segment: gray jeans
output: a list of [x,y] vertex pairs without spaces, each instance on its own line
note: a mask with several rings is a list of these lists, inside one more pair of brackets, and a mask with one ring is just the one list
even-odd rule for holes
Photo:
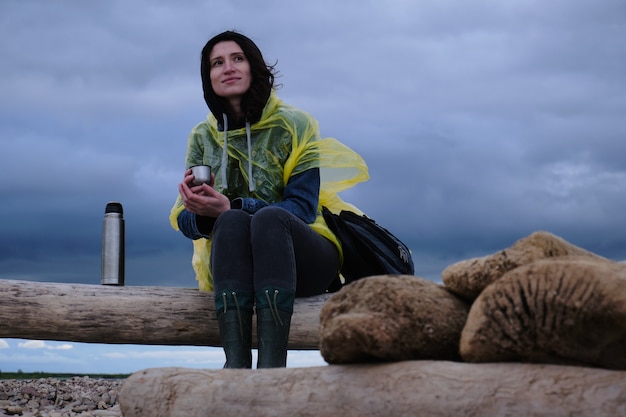
[[332,242],[321,236],[299,218],[279,207],[268,206],[251,215],[244,211],[235,209],[224,212],[217,218],[213,230],[211,261],[215,293],[228,289],[250,292],[269,286],[273,286],[295,291],[297,297],[311,296],[324,293],[337,277],[339,265],[338,251]]

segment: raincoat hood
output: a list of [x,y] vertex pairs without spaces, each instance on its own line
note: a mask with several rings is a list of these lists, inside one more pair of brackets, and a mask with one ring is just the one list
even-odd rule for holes
[[216,44],[226,41],[233,41],[241,48],[250,63],[252,80],[250,89],[242,99],[242,109],[246,120],[253,124],[259,120],[264,106],[271,95],[274,76],[271,68],[266,65],[261,52],[256,44],[249,37],[234,31],[225,31],[209,40],[203,48],[201,58],[201,75],[204,97],[205,101],[211,112],[220,123],[224,113],[229,114],[229,107],[225,99],[217,95],[213,89],[210,76],[211,70],[210,54]]

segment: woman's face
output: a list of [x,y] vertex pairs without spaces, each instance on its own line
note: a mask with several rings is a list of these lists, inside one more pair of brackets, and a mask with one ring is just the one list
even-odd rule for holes
[[227,99],[235,111],[239,111],[240,102],[243,96],[249,88],[251,84],[251,77],[250,64],[239,45],[234,41],[224,41],[216,44],[213,48],[209,56],[210,64],[210,78],[212,87],[215,93],[219,96]]

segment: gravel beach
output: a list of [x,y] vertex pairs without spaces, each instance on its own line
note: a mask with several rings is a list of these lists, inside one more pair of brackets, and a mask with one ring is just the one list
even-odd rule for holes
[[0,416],[45,417],[67,417],[76,416],[89,417],[122,416],[118,400],[118,394],[125,380],[121,379],[103,379],[84,377],[75,377],[67,379],[48,378],[17,380],[0,380]]

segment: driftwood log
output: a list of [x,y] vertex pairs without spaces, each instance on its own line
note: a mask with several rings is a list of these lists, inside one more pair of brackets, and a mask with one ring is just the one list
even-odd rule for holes
[[[0,280],[0,337],[96,343],[122,344],[220,346],[213,294],[193,289],[170,287],[127,286],[123,287],[79,284],[69,284],[6,280]],[[294,308],[288,348],[298,350],[319,350],[319,311],[330,293],[319,296],[297,299]]]
[[472,364],[438,361],[407,361],[374,365],[335,365],[323,367],[251,370],[202,370],[182,368],[155,368],[137,372],[127,379],[120,394],[121,411],[125,417],[175,417],[226,416],[340,416],[344,417],[397,416],[575,416],[613,417],[626,415],[626,372],[568,366],[525,364]]

